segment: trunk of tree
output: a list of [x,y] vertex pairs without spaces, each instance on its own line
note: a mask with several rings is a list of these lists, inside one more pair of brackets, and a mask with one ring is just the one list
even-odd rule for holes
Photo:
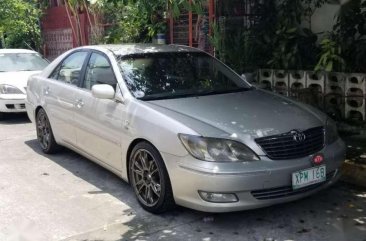
[[80,46],[80,42],[79,41],[78,43],[79,39],[75,30],[74,26],[72,22],[72,18],[70,13],[69,6],[71,10],[71,8],[68,1],[66,1],[65,7],[67,14],[70,24],[74,38],[77,42],[77,44],[76,42],[77,46]]
[[93,23],[92,23],[89,11],[89,9],[85,0],[83,0],[83,2],[86,13],[90,27],[90,29],[92,33],[94,40],[97,36],[97,34],[93,26]]

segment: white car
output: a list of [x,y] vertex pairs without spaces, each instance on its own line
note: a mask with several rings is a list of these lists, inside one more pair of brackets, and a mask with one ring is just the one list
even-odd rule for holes
[[39,73],[48,65],[48,61],[44,59],[41,55],[34,51],[23,49],[0,49],[0,119],[4,113],[19,112],[26,112],[25,106],[26,92],[27,81],[30,76]]
[[36,126],[39,144],[44,153],[51,154],[59,149],[59,145],[67,147],[105,167],[131,183],[140,204],[147,210],[154,213],[160,213],[172,208],[175,204],[207,212],[224,212],[258,208],[303,198],[331,185],[340,177],[339,169],[345,157],[345,145],[339,137],[335,123],[324,114],[313,108],[278,95],[255,88],[215,58],[197,49],[174,45],[150,45],[135,44],[129,45],[86,46],[68,51],[53,62],[40,74],[29,78],[26,104],[29,117]]

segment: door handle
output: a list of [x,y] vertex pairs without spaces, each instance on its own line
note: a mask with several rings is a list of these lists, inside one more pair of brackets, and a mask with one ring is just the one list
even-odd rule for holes
[[49,95],[50,91],[50,88],[48,87],[47,86],[44,90],[44,95]]
[[75,106],[80,109],[84,106],[84,103],[82,99],[77,99],[79,100],[76,100]]

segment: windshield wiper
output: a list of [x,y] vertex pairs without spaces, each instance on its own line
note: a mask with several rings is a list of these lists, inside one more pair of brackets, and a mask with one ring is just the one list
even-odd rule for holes
[[244,88],[240,88],[228,90],[217,90],[205,91],[199,92],[198,96],[199,95],[201,96],[210,95],[221,94],[234,93],[247,91],[255,89],[252,87],[242,87]]
[[196,97],[200,96],[196,93],[189,93],[187,94],[180,94],[165,96],[145,96],[147,97],[137,98],[137,99],[145,101],[159,100],[170,99],[183,98],[192,97]]
[[218,90],[206,91],[190,93],[180,94],[165,96],[148,96],[140,98],[137,98],[137,99],[145,101],[161,100],[168,99],[184,98],[193,97],[197,97],[209,95],[222,94],[232,93],[241,92],[252,90],[255,88],[251,87],[244,87],[246,88],[241,88],[230,90]]

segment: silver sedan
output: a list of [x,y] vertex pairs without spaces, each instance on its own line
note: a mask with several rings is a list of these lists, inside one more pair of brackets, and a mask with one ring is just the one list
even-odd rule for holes
[[214,57],[193,48],[170,45],[113,45],[81,47],[68,51],[51,63],[40,75],[31,77],[28,83],[26,108],[30,119],[35,123],[40,147],[45,153],[50,154],[60,150],[60,146],[70,148],[113,172],[131,184],[142,207],[150,212],[159,213],[172,208],[176,204],[198,210],[212,212],[225,212],[257,208],[295,200],[313,194],[335,182],[339,176],[339,168],[345,157],[345,145],[338,136],[335,123],[320,111],[292,100],[254,87]]

